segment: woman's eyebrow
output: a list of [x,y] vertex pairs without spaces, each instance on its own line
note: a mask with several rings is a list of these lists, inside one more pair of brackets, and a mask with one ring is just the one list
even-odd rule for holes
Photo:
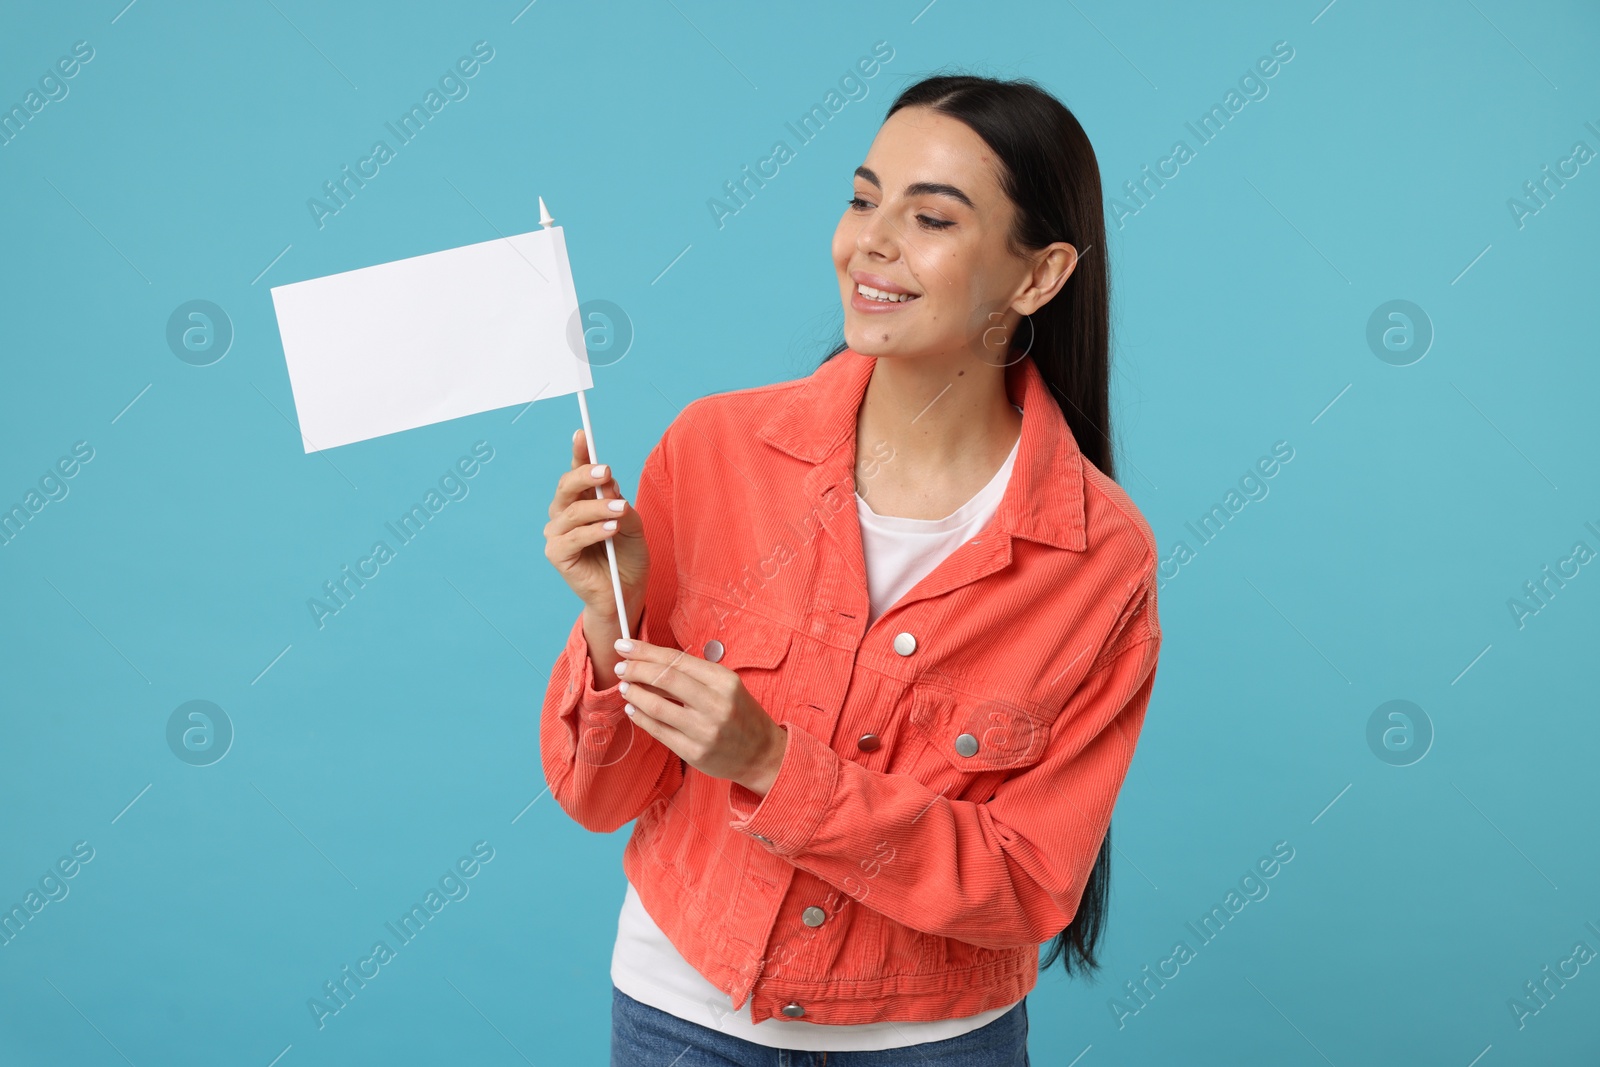
[[[941,195],[950,197],[975,210],[975,206],[970,198],[961,190],[955,186],[943,183],[925,182],[917,182],[909,185],[905,193],[910,196],[927,194],[932,195]],[[854,175],[869,182],[881,190],[883,186],[874,171],[864,166],[859,166]]]

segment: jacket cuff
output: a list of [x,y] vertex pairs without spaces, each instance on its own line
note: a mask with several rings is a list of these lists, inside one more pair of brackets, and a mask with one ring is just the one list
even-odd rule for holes
[[792,723],[781,723],[788,735],[784,756],[770,789],[764,797],[735,782],[730,782],[729,808],[738,817],[729,824],[734,829],[751,835],[779,855],[793,855],[806,851],[832,803],[840,771],[840,756],[818,738]]
[[[606,689],[596,689],[596,668],[589,655],[587,641],[583,631],[583,619],[581,611],[569,634],[566,649],[566,661],[574,665],[577,676],[571,684],[576,696],[561,715],[573,722],[576,734],[585,728],[614,727],[627,718],[624,708],[625,699],[620,690],[621,678]],[[638,631],[634,636],[648,643],[657,644],[652,632],[650,612],[647,607],[642,614]]]

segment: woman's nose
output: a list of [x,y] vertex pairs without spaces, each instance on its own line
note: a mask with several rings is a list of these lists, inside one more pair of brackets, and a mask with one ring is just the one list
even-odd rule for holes
[[892,225],[880,215],[876,215],[863,224],[857,235],[857,245],[860,250],[867,253],[875,253],[887,258],[893,258],[896,247],[896,236]]

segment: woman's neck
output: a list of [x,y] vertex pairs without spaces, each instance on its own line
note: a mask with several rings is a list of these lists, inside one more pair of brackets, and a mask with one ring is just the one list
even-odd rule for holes
[[1018,440],[1022,418],[1005,392],[1005,368],[965,358],[942,362],[929,358],[878,357],[857,415],[856,476],[858,490],[880,514],[938,518],[951,512],[989,482]]

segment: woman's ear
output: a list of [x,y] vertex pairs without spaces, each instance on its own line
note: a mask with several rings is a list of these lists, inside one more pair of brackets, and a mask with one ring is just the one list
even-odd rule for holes
[[1034,253],[1034,265],[1028,277],[1026,285],[1011,304],[1020,314],[1029,315],[1052,300],[1076,268],[1079,257],[1077,249],[1067,242],[1055,242]]

